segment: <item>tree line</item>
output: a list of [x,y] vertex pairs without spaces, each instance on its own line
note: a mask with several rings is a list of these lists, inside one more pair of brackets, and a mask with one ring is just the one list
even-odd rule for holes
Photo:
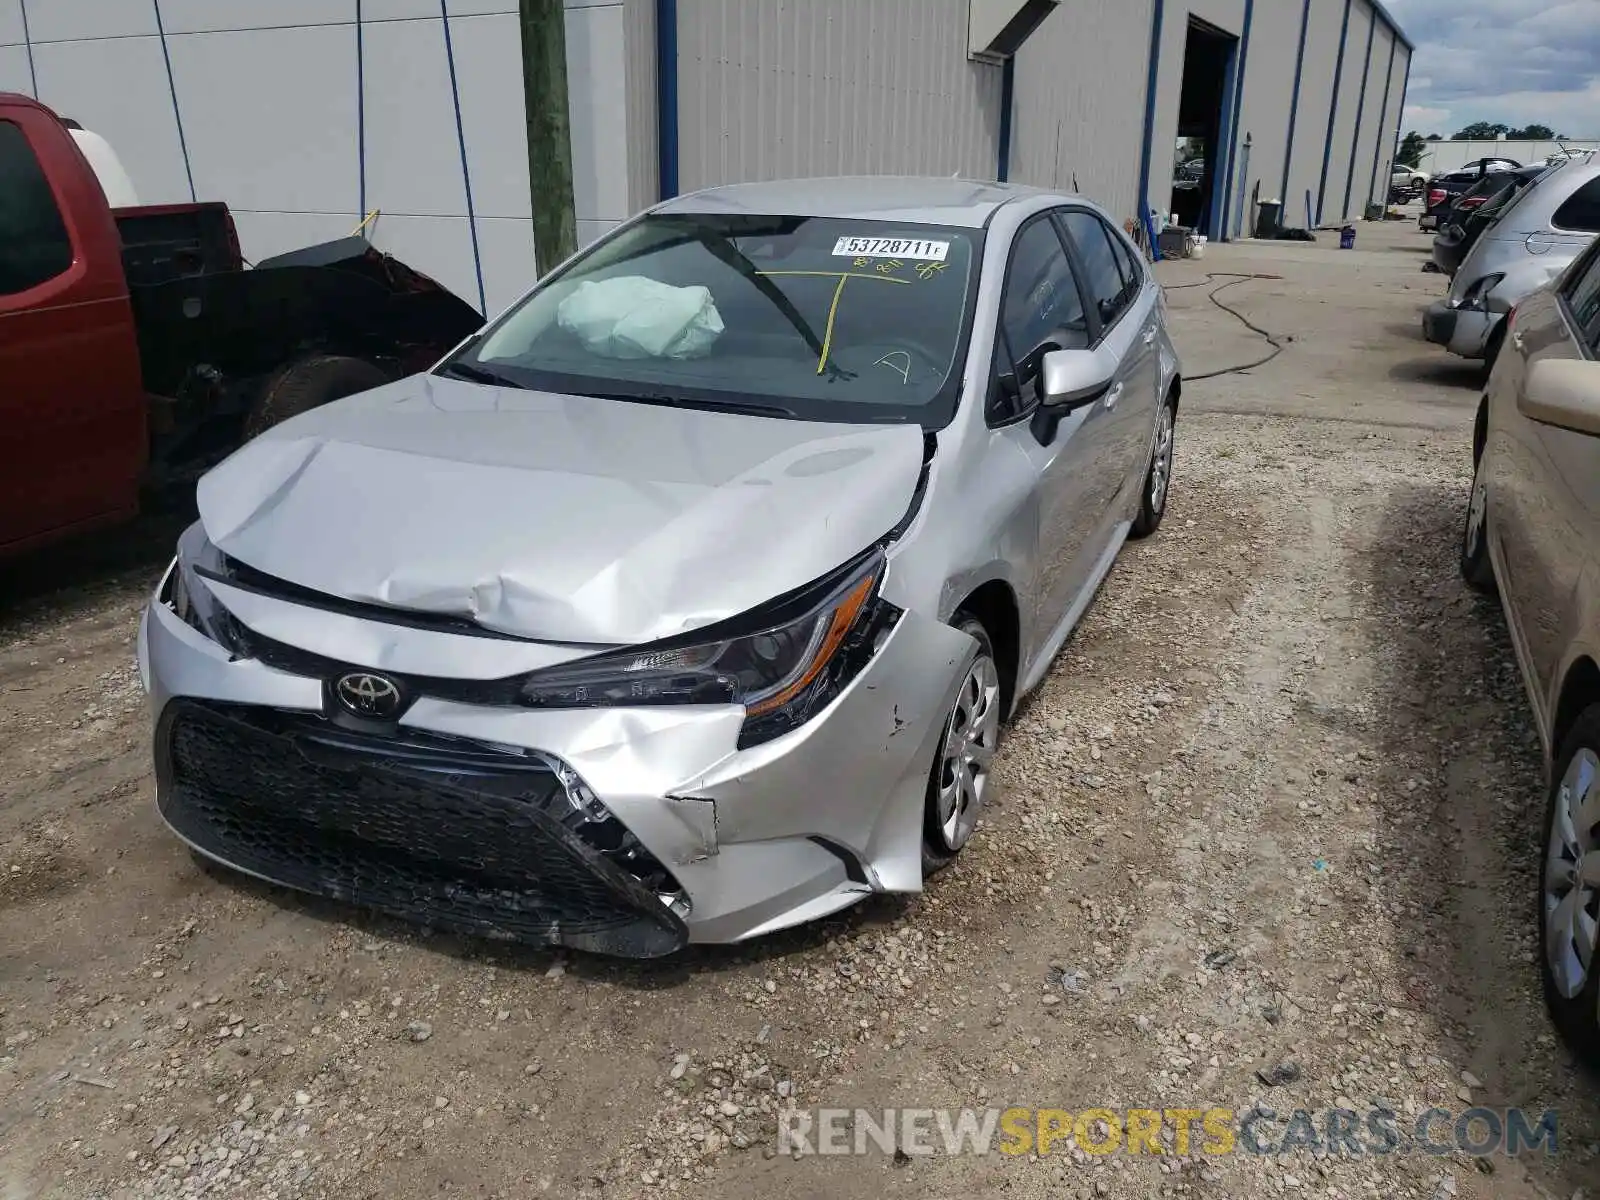
[[[1467,125],[1453,135],[1453,140],[1495,140],[1502,137],[1508,140],[1547,141],[1565,141],[1569,135],[1556,133],[1551,127],[1540,124],[1532,124],[1522,127],[1513,127],[1503,124],[1480,121]],[[1444,140],[1437,132],[1425,136],[1415,130],[1404,135],[1397,158],[1397,163],[1414,168],[1419,166],[1426,150],[1427,143]]]

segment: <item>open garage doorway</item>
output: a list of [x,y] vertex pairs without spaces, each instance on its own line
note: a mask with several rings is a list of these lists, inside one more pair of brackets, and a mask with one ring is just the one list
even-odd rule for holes
[[1182,82],[1171,210],[1177,222],[1219,241],[1223,232],[1228,152],[1227,133],[1231,126],[1238,38],[1192,16],[1188,25]]

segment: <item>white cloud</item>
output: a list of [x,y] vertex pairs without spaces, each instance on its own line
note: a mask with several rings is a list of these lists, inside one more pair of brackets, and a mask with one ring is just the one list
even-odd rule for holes
[[1540,122],[1572,137],[1600,137],[1600,6],[1590,0],[1391,0],[1390,6],[1416,47],[1406,114],[1406,127],[1448,135],[1475,120],[1518,125]]

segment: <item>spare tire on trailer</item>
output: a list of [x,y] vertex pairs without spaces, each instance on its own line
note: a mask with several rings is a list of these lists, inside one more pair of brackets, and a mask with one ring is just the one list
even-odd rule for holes
[[328,403],[390,382],[391,378],[383,369],[365,360],[339,355],[315,355],[293,361],[268,377],[245,419],[243,437],[247,440],[291,417]]

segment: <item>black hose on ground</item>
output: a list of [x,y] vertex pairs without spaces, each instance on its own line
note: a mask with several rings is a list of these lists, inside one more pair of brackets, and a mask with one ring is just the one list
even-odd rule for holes
[[1183,284],[1163,285],[1166,291],[1205,286],[1215,280],[1227,279],[1208,293],[1208,299],[1221,310],[1232,316],[1248,329],[1262,338],[1272,347],[1270,353],[1250,362],[1196,375],[1185,375],[1184,382],[1194,382],[1247,371],[1266,365],[1280,355],[1286,347],[1286,342],[1271,332],[1255,324],[1241,313],[1220,300],[1218,296],[1223,290],[1253,280],[1273,280],[1283,278],[1276,275],[1254,273],[1210,272],[1204,280]]

